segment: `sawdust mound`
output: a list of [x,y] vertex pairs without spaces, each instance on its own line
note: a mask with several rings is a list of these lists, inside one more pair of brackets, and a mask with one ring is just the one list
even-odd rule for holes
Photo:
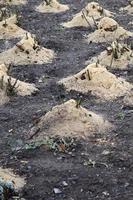
[[26,33],[26,31],[16,25],[17,24],[17,20],[16,15],[11,16],[10,18],[6,19],[6,22],[5,20],[1,21],[0,22],[0,39],[7,39],[16,38],[23,37]]
[[44,48],[44,47],[39,46],[34,36],[29,33],[27,33],[21,41],[16,44],[13,48],[7,50],[7,51],[0,53],[0,62],[8,64],[12,63],[21,65],[30,64],[35,64],[33,63],[41,64],[49,62],[51,62],[54,56],[54,52],[52,50]]
[[58,105],[52,108],[52,110],[45,114],[41,119],[38,125],[40,129],[40,131],[38,135],[35,139],[41,139],[47,137],[45,136],[53,137],[51,136],[68,137],[86,138],[89,136],[95,133],[102,133],[110,129],[111,128],[111,124],[101,116],[89,111],[81,106],[77,107],[76,104],[77,104],[75,100],[72,99],[60,105]]
[[0,167],[0,178],[1,178],[5,181],[11,181],[13,184],[16,191],[17,191],[23,188],[26,183],[25,180],[25,178],[21,177],[20,176],[13,173],[12,169],[4,169]]
[[129,3],[130,4],[123,8],[120,8],[120,11],[127,11],[129,15],[130,14],[133,14],[133,1],[132,1]]
[[124,99],[124,103],[126,106],[130,106],[133,107],[133,91],[131,91],[131,93],[125,96]]
[[122,40],[128,38],[129,36],[133,36],[133,33],[125,30],[124,28],[119,25],[116,21],[111,18],[107,17],[105,17],[101,19],[98,25],[98,29],[95,32],[88,35],[87,40],[89,43],[92,42],[98,43],[107,42],[111,42],[117,39],[121,39]]
[[37,7],[36,6],[36,10],[39,12],[46,13],[57,13],[67,11],[69,9],[68,5],[61,4],[56,0],[46,0]]
[[100,3],[92,2],[90,3],[88,3],[88,5],[78,13],[77,14],[73,16],[73,19],[67,22],[62,24],[65,27],[78,27],[82,26],[86,27],[91,26],[91,27],[95,26],[94,20],[97,20],[101,18],[106,16],[111,17],[113,13],[112,13],[109,11],[103,8],[98,4]]
[[[10,79],[11,86],[12,84],[13,86],[16,81],[15,88],[17,94],[22,96],[31,95],[31,94],[36,92],[38,90],[35,86],[34,84],[27,83],[22,81],[16,80],[16,79],[9,76],[8,75],[8,70],[5,64],[1,64],[0,67],[0,78],[1,88],[2,86],[1,90],[6,91],[7,85],[9,82]],[[6,96],[6,93],[5,94]]]
[[13,14],[6,18],[4,19],[2,19],[2,14],[0,14],[1,22],[4,24],[5,21],[4,20],[6,19],[7,24],[15,24],[19,21],[17,21],[17,17],[16,14]]
[[7,20],[7,19],[13,17],[11,18],[15,18],[15,20],[14,24],[17,20],[17,18],[15,14],[9,9],[5,7],[1,7],[3,8],[0,8],[0,21]]
[[94,63],[87,66],[87,67],[75,75],[67,78],[62,79],[59,83],[64,85],[68,91],[74,90],[79,92],[86,93],[91,92],[92,94],[97,96],[104,100],[112,100],[129,92],[133,86],[124,80],[120,78],[118,78],[114,75],[112,73],[108,72],[106,68],[101,66],[101,65]]
[[133,51],[125,45],[123,44],[117,43],[116,41],[112,43],[111,46],[108,47],[107,50],[103,51],[99,56],[93,58],[86,62],[88,64],[95,62],[97,62],[98,59],[99,61],[99,63],[103,66],[118,69],[124,70],[122,69],[127,69],[129,65],[133,63]]
[[1,0],[0,3],[1,4],[6,4],[13,5],[17,5],[26,4],[27,2],[27,0]]

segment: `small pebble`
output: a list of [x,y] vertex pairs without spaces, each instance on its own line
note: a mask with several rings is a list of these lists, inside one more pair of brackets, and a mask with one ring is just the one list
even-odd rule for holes
[[54,188],[53,190],[55,194],[59,194],[63,192],[58,188]]
[[62,182],[63,186],[68,186],[68,183],[65,181]]

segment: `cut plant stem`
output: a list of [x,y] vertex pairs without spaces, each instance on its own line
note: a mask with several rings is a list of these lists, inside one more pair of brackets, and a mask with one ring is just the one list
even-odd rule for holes
[[93,16],[91,16],[96,27],[98,30],[98,26]]
[[16,87],[17,89],[16,85],[18,81],[18,80],[17,78],[13,84],[11,82],[11,77],[9,77],[8,82],[6,88],[6,90],[7,96],[11,96],[15,95],[16,91]]
[[90,82],[91,78],[89,70],[87,70],[87,77]]
[[88,20],[87,19],[83,10],[82,11],[83,16],[87,23],[88,23],[89,27],[91,27],[92,30],[92,27]]
[[110,67],[111,69],[114,59],[114,57],[113,53],[111,59]]
[[79,108],[81,104],[81,99],[78,99],[76,102],[76,108]]

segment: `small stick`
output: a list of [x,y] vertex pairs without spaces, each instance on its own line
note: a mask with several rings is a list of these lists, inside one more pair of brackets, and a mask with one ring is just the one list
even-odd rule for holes
[[98,57],[97,58],[96,67],[98,67],[99,63],[100,63]]
[[24,44],[16,44],[17,47],[22,51],[24,51],[25,50],[23,46],[22,45]]
[[112,52],[112,54],[110,66],[111,69],[114,59],[114,56]]
[[81,99],[80,99],[76,101],[76,108],[79,108],[81,104]]
[[98,27],[96,22],[93,16],[91,16],[97,29],[98,29]]
[[90,23],[87,19],[85,15],[83,9],[82,12],[84,18],[90,27],[92,28],[92,27]]
[[91,78],[89,70],[87,70],[87,74],[89,82],[91,79]]

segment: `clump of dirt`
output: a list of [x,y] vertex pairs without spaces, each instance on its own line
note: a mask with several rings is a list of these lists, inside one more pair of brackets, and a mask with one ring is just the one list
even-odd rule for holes
[[129,36],[133,36],[133,33],[126,30],[122,27],[114,20],[113,19],[108,17],[105,17],[101,19],[97,27],[98,29],[93,33],[89,34],[88,39],[87,37],[87,41],[90,43],[91,42],[99,43],[106,42],[113,42],[115,40],[120,39],[122,40],[128,38]]
[[7,39],[23,37],[25,35],[26,31],[16,25],[18,23],[16,15],[14,15],[10,17],[1,21],[0,22],[0,39]]
[[3,64],[4,63],[10,64],[11,63],[23,65],[28,64],[35,64],[33,63],[41,64],[49,62],[51,62],[55,54],[54,53],[52,50],[44,48],[44,47],[39,46],[37,41],[34,35],[29,34],[31,33],[26,33],[23,39],[19,42],[12,48],[7,50],[7,51],[0,53],[0,60]]
[[129,15],[130,14],[133,14],[133,1],[131,0],[128,1],[128,3],[130,4],[123,8],[120,8],[120,11],[127,11]]
[[30,95],[33,93],[35,93],[38,89],[34,86],[36,85],[28,83],[21,81],[20,81],[8,75],[8,69],[6,65],[5,64],[1,64],[0,67],[0,94],[2,95],[2,99],[0,100],[0,104],[4,104],[5,103],[10,99],[8,98],[16,93],[19,95],[23,96]]
[[36,10],[39,12],[46,13],[57,13],[67,11],[69,9],[68,5],[61,4],[56,0],[46,0],[37,7],[36,6]]
[[20,189],[26,184],[25,179],[25,178],[20,177],[17,175],[13,173],[11,169],[4,169],[0,167],[0,176],[3,180],[7,181],[5,180],[11,180],[14,184],[15,189],[19,190]]
[[113,15],[111,14],[114,14],[100,6],[99,3],[93,2],[89,3],[88,4],[88,5],[78,13],[77,14],[73,16],[73,19],[67,22],[62,24],[65,27],[77,27],[82,26],[86,27],[91,26],[91,27],[95,26],[95,20],[97,20],[103,17],[107,16],[109,17]]
[[63,84],[66,88],[69,91],[73,90],[85,93],[91,92],[92,95],[95,95],[99,97],[103,100],[112,100],[120,96],[122,96],[128,93],[133,87],[133,86],[121,78],[117,78],[116,76],[111,73],[107,71],[107,69],[99,64],[95,63],[88,65],[87,67],[78,73],[76,75],[65,78],[59,81],[59,84]]
[[26,4],[27,2],[27,0],[1,0],[0,4],[4,4],[15,5]]
[[128,68],[129,65],[133,63],[133,52],[126,44],[122,44],[117,41],[114,41],[110,46],[97,57],[94,57],[87,62],[88,64],[90,63],[97,62],[97,59],[101,65],[112,68],[119,69],[123,69],[121,70]]
[[125,96],[124,99],[124,103],[126,106],[130,106],[133,107],[133,91],[131,91],[131,93]]
[[52,108],[52,110],[47,113],[43,116],[41,117],[40,121],[37,126],[39,129],[39,133],[34,138],[37,140],[43,139],[47,136],[51,137],[54,136],[58,136],[62,138],[65,137],[70,137],[75,138],[73,137],[80,138],[86,138],[93,135],[95,133],[102,133],[108,130],[112,127],[110,123],[101,116],[94,113],[84,108],[75,101],[75,100],[72,99],[60,105],[58,105]]

